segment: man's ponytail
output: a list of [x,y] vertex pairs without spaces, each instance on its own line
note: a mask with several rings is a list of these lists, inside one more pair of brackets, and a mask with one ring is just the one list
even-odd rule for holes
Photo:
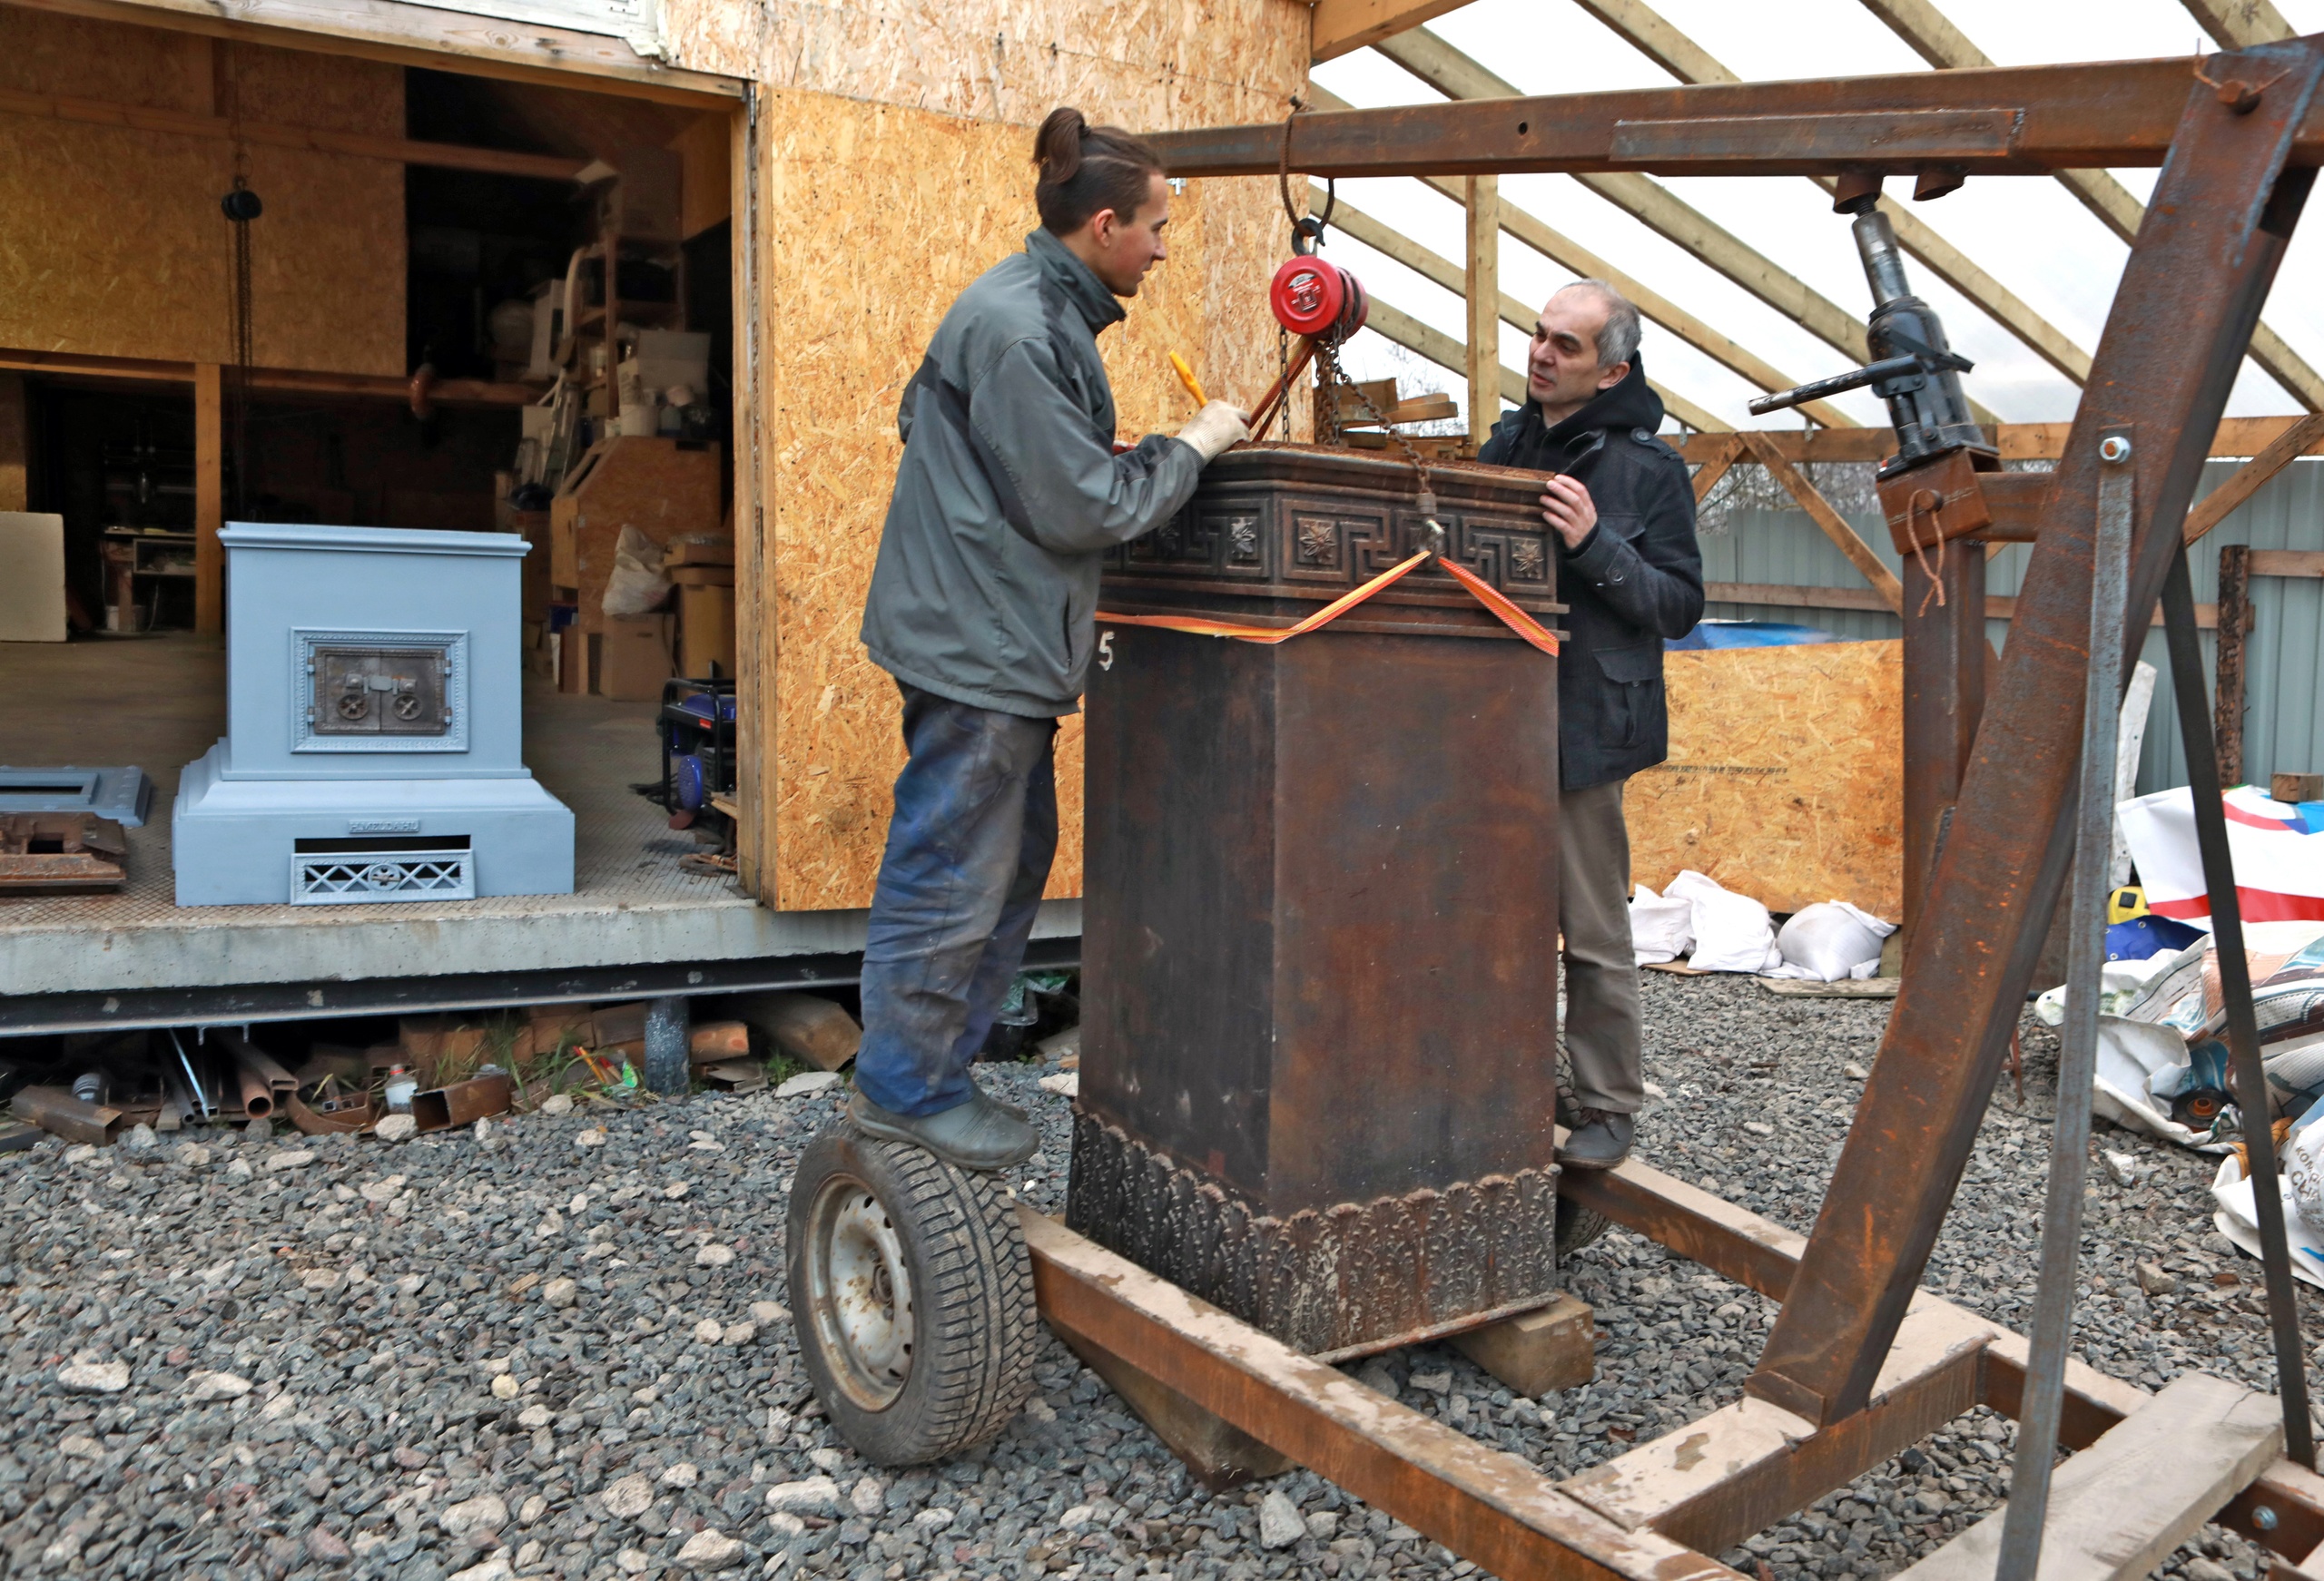
[[1165,172],[1160,158],[1150,146],[1118,126],[1090,126],[1078,108],[1060,106],[1047,116],[1037,133],[1032,161],[1038,171],[1035,202],[1045,229],[1060,235],[1077,231],[1097,213],[1110,208],[1122,221],[1130,221],[1147,196],[1152,176]]

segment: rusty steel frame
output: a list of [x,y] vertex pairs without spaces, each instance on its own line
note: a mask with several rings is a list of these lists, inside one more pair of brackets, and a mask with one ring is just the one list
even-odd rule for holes
[[[1985,692],[1981,554],[1956,552],[1906,576],[1908,857],[1915,902],[1900,995],[1811,1236],[1804,1237],[1641,1166],[1563,1178],[1564,1195],[1782,1303],[1760,1359],[1737,1403],[1560,1485],[1376,1395],[1047,1221],[1026,1215],[1041,1305],[1062,1327],[1501,1576],[1711,1576],[1730,1574],[1698,1551],[1740,1541],[1980,1402],[2014,1416],[2026,1379],[2027,1341],[1917,1287],[1991,1095],[2070,862],[2090,614],[2101,430],[2123,424],[2139,432],[2128,624],[2149,623],[2232,380],[2324,152],[2324,35],[2187,61],[1972,71],[1827,82],[1738,84],[1301,115],[1288,162],[1308,174],[1442,174],[1628,169],[1675,174],[1893,172],[1941,164],[1980,174],[2162,163],[2156,192],[2114,299],[2063,458],[2030,510],[2035,545],[1994,688]],[[2324,1479],[2289,1459],[2274,1465],[2216,1517],[2295,1559],[2324,1540]],[[1286,134],[1274,125],[1156,134],[1175,174],[1257,174],[1275,171]],[[2144,1392],[2070,1362],[2059,1439],[2081,1448],[2141,1404]]]

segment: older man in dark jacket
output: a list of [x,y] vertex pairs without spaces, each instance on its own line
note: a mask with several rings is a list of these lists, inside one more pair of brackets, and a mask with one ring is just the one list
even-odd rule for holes
[[1604,282],[1584,280],[1561,290],[1543,309],[1529,349],[1527,403],[1500,421],[1479,455],[1482,461],[1553,472],[1541,502],[1558,539],[1561,595],[1570,607],[1561,668],[1561,912],[1567,1005],[1563,1033],[1574,1075],[1574,1109],[1561,1117],[1572,1128],[1561,1160],[1571,1168],[1612,1168],[1628,1156],[1641,1096],[1640,989],[1628,917],[1630,862],[1621,800],[1626,778],[1668,757],[1668,722],[1662,679],[1664,639],[1684,636],[1700,619],[1705,602],[1689,473],[1679,455],[1655,437],[1665,410],[1641,371],[1638,310]]

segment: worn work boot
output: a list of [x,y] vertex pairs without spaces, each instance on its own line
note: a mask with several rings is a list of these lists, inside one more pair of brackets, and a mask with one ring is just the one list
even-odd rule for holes
[[883,1109],[859,1091],[852,1096],[849,1115],[860,1130],[877,1138],[914,1144],[957,1167],[975,1171],[996,1171],[1025,1162],[1038,1148],[1040,1137],[1033,1126],[979,1090],[967,1103],[934,1115],[910,1117]]
[[1583,1108],[1574,1111],[1574,1124],[1557,1156],[1561,1165],[1580,1170],[1608,1170],[1620,1166],[1629,1156],[1634,1134],[1634,1117],[1629,1114]]

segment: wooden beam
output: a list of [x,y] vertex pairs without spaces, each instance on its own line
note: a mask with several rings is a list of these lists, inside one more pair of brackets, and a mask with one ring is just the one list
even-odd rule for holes
[[[2019,298],[1915,216],[1884,199],[1881,207],[1890,219],[1900,245],[2078,386],[2087,380],[2091,357]],[[1682,82],[1689,83],[1730,83],[1741,81],[1640,0],[1584,0],[1592,14]],[[1972,408],[1979,422],[1994,422],[1994,416],[1973,400]],[[1828,194],[1835,186],[1833,177],[1811,177]]]
[[2215,693],[2213,726],[2221,784],[2240,784],[2244,779],[2245,648],[2254,614],[2249,601],[2250,549],[2244,545],[2223,545],[2219,551],[2215,660]]
[[29,411],[23,377],[12,371],[0,371],[0,511],[23,511],[28,509]]
[[585,162],[575,159],[349,133],[299,125],[242,121],[239,126],[222,117],[79,98],[41,96],[0,88],[0,113],[32,118],[222,141],[239,137],[249,143],[379,160],[408,164],[570,181]]
[[1716,1581],[1735,1572],[1654,1532],[1627,1530],[1575,1500],[1518,1458],[1487,1447],[1302,1354],[1045,1217],[1019,1206],[1042,1316],[1116,1356],[1135,1357],[1138,1369],[1169,1390],[1500,1576],[1615,1576],[1630,1581]]
[[1802,474],[1770,443],[1763,431],[1748,431],[1741,437],[1756,458],[1797,501],[1824,533],[1850,561],[1894,614],[1902,614],[1903,598],[1900,581]]
[[[1887,603],[1870,587],[1835,587],[1779,584],[1713,582],[1705,584],[1706,602],[1796,609],[1889,610]],[[2013,619],[2017,600],[2014,595],[1986,594],[1985,618],[2006,621]],[[2216,604],[2197,604],[2197,626],[2206,630],[2217,629]],[[2162,618],[2158,611],[2150,623],[2159,627]],[[2324,569],[2314,574],[2324,576]]]
[[[1871,356],[1864,319],[1837,304],[1649,178],[1633,172],[1576,172],[1577,181],[1856,362],[1869,362]],[[1424,28],[1381,43],[1377,50],[1451,99],[1470,100],[1519,97],[1519,89]],[[1993,415],[1972,403],[1978,421],[1994,421]]]
[[2183,0],[2185,7],[2222,50],[2237,50],[2265,43],[2284,42],[2297,34],[2269,0]]
[[2303,578],[2324,578],[2324,551],[2255,550],[2250,551],[2248,565],[2249,574]]
[[[1886,427],[1861,427],[1848,430],[1786,428],[1762,431],[1786,457],[1795,462],[1867,462],[1883,460],[1895,450],[1893,433]],[[2215,434],[2210,454],[2215,458],[2255,457],[2304,417],[2280,417],[2222,419]],[[1999,424],[1990,430],[2004,460],[2060,459],[2069,427],[2067,423]],[[1689,461],[1699,463],[1711,453],[1712,437],[1701,434],[1687,440],[1680,448]],[[2324,455],[2324,435],[2308,441],[2302,455]]]
[[[1465,291],[1465,271],[1461,266],[1377,222],[1343,201],[1334,222],[1349,234],[1457,295]],[[1374,296],[1367,327],[1465,380],[1469,374],[1466,345],[1403,313]],[[1649,383],[1670,415],[1697,432],[1727,432],[1731,427],[1714,414],[1650,379]],[[1504,292],[1498,300],[1502,319],[1530,333],[1537,313]],[[1516,406],[1526,400],[1524,376],[1501,366],[1498,377],[1501,398]]]
[[2292,460],[2324,440],[2324,414],[2312,414],[2291,424],[2273,441],[2187,512],[2182,533],[2183,541],[2191,544],[2203,536]]
[[1466,0],[1315,0],[1311,25],[1311,61],[1317,64],[1420,25],[1466,4]]
[[1744,453],[1745,447],[1739,437],[1730,434],[1716,437],[1714,442],[1704,447],[1705,453],[1700,459],[1692,479],[1694,500],[1699,506]]
[[[1931,0],[1862,0],[1866,6],[1935,68],[1945,70],[1991,68],[1994,64],[1946,18]],[[2103,169],[2057,171],[2054,178],[2124,241],[2133,241],[2144,213],[2143,204]],[[2263,323],[2255,327],[2250,349],[2252,358],[2310,411],[2324,408],[2324,378],[2290,349],[2281,337]],[[2042,352],[2078,384],[2086,380],[2088,358],[2081,358],[2082,373],[2071,372],[2046,352]],[[2238,12],[2255,6],[2273,12],[2267,0],[2249,0]],[[1902,212],[1891,208],[1892,219]]]
[[[149,385],[188,385],[197,379],[197,363],[0,348],[0,369],[40,373],[58,378]],[[403,376],[355,374],[310,370],[261,368],[252,369],[251,388],[256,392],[404,401],[409,398],[409,380]],[[430,398],[438,405],[470,407],[511,407],[537,403],[544,390],[533,385],[471,379],[440,380],[430,387]]]
[[194,469],[195,547],[194,624],[197,633],[215,635],[224,632],[224,557],[219,535],[224,522],[222,379],[220,364],[204,363],[195,366],[193,380],[195,443]]
[[1498,332],[1501,320],[1498,252],[1501,229],[1497,177],[1467,177],[1464,211],[1466,263],[1463,289],[1466,326],[1468,422],[1472,445],[1482,447],[1500,417],[1499,376],[1501,366]]
[[5,0],[5,4],[106,21],[481,76],[638,97],[694,109],[731,109],[745,90],[741,79],[671,68],[643,56],[624,39],[534,23],[517,23],[391,0],[234,0],[230,19],[212,0]]
[[[1770,391],[1790,388],[1800,383],[1667,297],[1503,198],[1500,209],[1504,231],[1577,277],[1606,281],[1640,309],[1641,315],[1761,389]],[[1818,400],[1794,408],[1818,424],[1842,427],[1858,427],[1856,420],[1829,402]],[[1429,176],[1424,183],[1458,204],[1466,201],[1462,182]],[[1343,109],[1351,107],[1324,89],[1310,84],[1310,101],[1319,109]],[[1310,212],[1321,213],[1325,200],[1324,188],[1310,182]]]

